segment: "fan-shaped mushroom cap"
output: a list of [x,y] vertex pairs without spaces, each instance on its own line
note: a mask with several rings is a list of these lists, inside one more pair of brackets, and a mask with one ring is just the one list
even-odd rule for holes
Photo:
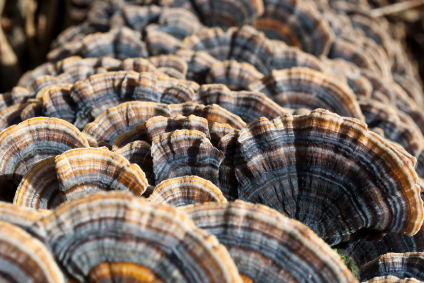
[[0,280],[3,282],[22,282],[65,283],[64,277],[52,256],[44,245],[38,240],[32,237],[23,230],[11,224],[0,221]]
[[227,124],[236,129],[241,129],[245,127],[246,123],[238,116],[221,107],[218,105],[214,104],[206,106],[200,104],[190,103],[176,104],[168,105],[171,113],[171,117],[174,117],[178,115],[185,116],[195,115],[196,116],[205,118],[211,125],[215,122],[223,124]]
[[234,90],[243,90],[247,89],[248,85],[262,78],[264,76],[259,72],[251,65],[247,63],[240,63],[234,60],[227,60],[225,61],[216,63],[211,66],[207,76],[206,77],[206,83],[211,84],[222,84],[226,85],[229,89]]
[[330,45],[334,39],[334,35],[328,23],[317,9],[315,5],[310,1],[286,1],[264,0],[264,11],[263,15],[254,21],[254,26],[259,30],[264,31],[267,36],[272,39],[278,39],[287,43],[288,45],[297,47],[306,52],[318,56],[323,54],[327,54]]
[[164,12],[162,7],[155,5],[137,6],[139,5],[126,5],[122,10],[123,17],[125,22],[131,29],[136,30],[140,32],[144,30],[146,26],[152,22],[157,21],[160,15]]
[[18,185],[21,179],[31,168],[38,161],[45,158],[58,155],[70,149],[77,148],[89,147],[87,139],[72,125],[60,119],[39,117],[28,120],[17,125],[8,128],[0,133],[0,154],[2,158],[0,161],[0,176],[12,180]]
[[130,164],[128,160],[117,154],[101,148],[87,148],[83,149],[78,149],[70,150],[55,158],[57,175],[61,190],[67,199],[77,198],[85,194],[100,191],[116,190],[129,191],[137,196],[141,196],[146,189],[148,182],[143,171],[135,164]]
[[[375,100],[369,100],[361,99],[359,103],[366,122],[369,127],[378,127],[384,130],[384,136],[389,139],[400,144],[407,151],[412,155],[417,156],[420,154],[424,146],[424,139],[421,132],[409,116],[388,105]],[[403,121],[401,119],[398,114],[402,115]]]
[[381,73],[374,63],[372,57],[361,48],[350,42],[341,38],[337,38],[331,46],[328,56],[329,58],[333,59],[337,58],[341,58],[345,60],[354,64],[360,68],[369,70],[374,73]]
[[230,112],[235,114],[242,118],[245,122],[250,122],[261,117],[266,117],[270,119],[275,118],[284,113],[283,109],[281,107],[261,93],[255,92],[242,91],[238,92],[232,91],[224,85],[218,85],[212,84],[210,85],[202,85],[198,93],[198,98],[194,101],[204,104],[217,104],[224,108]]
[[0,111],[0,131],[2,131],[11,126],[19,123],[22,122],[21,115],[22,111],[28,106],[34,102],[31,101],[27,101],[23,103],[19,103],[8,107]]
[[156,203],[166,203],[177,207],[192,204],[210,202],[225,202],[227,201],[218,187],[209,181],[196,176],[185,176],[166,180],[155,187],[153,193],[149,196],[148,201]]
[[306,224],[329,244],[334,245],[341,242],[363,239],[368,240],[378,239],[390,232],[413,236],[420,229],[423,219],[423,208],[416,174],[413,168],[416,160],[402,149],[367,130],[366,124],[355,119],[342,117],[328,111],[318,109],[304,116],[283,115],[271,121],[262,118],[251,123],[239,133],[235,161],[236,175],[238,182],[238,197],[243,200],[265,204],[281,212]]
[[42,116],[42,111],[43,105],[41,101],[34,99],[30,99],[27,101],[28,105],[21,111],[21,120],[24,121],[33,118],[37,117]]
[[87,124],[83,131],[83,133],[98,141],[104,141],[110,144],[112,144],[119,135],[136,127],[136,126],[145,122],[151,118],[157,116],[163,116],[170,117],[170,112],[167,105],[151,102],[141,102],[136,101],[132,102],[127,102],[108,109],[95,119],[94,122]]
[[156,30],[150,30],[147,34],[145,38],[146,45],[148,50],[149,54],[153,56],[164,54],[173,54],[179,49],[183,47],[183,42],[172,36],[164,32]]
[[72,99],[77,103],[77,118],[75,122],[76,126],[82,128],[101,114],[108,109],[128,100],[149,101],[167,103],[179,103],[193,100],[194,95],[194,91],[183,81],[162,78],[150,73],[138,73],[131,71],[121,71],[91,76],[86,82],[79,82],[74,85],[71,94]]
[[237,200],[233,203],[208,203],[181,207],[180,211],[187,213],[197,226],[216,236],[219,241],[227,248],[245,282],[358,282],[336,253],[306,226],[297,221],[290,219],[263,205],[256,205]]
[[48,157],[36,163],[27,173],[23,178],[16,192],[13,202],[16,206],[37,209],[37,210],[44,209],[53,209],[66,199],[61,193],[59,189],[59,183],[57,177],[55,157]]
[[8,203],[4,202],[0,202],[0,222],[4,223],[5,222],[10,223],[23,229],[26,230],[38,220],[42,218],[44,215],[34,210],[19,207],[15,205]]
[[369,280],[361,282],[364,283],[421,283],[424,281],[420,281],[413,278],[399,279],[398,277],[392,276],[383,276],[379,277],[375,277]]
[[130,130],[122,133],[116,137],[116,138],[113,143],[112,147],[112,151],[115,151],[119,149],[124,147],[130,143],[137,141],[144,141],[148,143],[150,143],[151,142],[147,135],[146,130],[145,124],[144,123],[136,126]]
[[185,60],[188,66],[186,77],[188,80],[192,80],[202,85],[205,81],[206,76],[209,71],[210,67],[215,63],[220,62],[204,51],[196,51],[183,49],[179,49],[181,50],[176,51],[176,55]]
[[171,54],[169,55],[162,55],[150,57],[147,59],[157,68],[168,67],[174,69],[180,73],[184,78],[186,74],[188,67],[186,62],[182,59],[177,56]]
[[215,184],[218,184],[218,169],[224,157],[221,151],[212,146],[211,142],[206,138],[205,134],[195,130],[180,130],[169,133],[166,133],[154,138],[152,142],[151,154],[153,158],[153,166],[155,175],[156,185],[165,180],[182,176],[195,175],[208,180]]
[[115,153],[127,159],[130,163],[134,163],[138,165],[142,169],[145,174],[149,184],[154,185],[155,181],[153,170],[153,163],[151,153],[151,145],[144,141],[135,141],[127,144],[121,148],[114,150]]
[[233,282],[241,283],[237,270],[226,249],[220,245],[214,236],[206,234],[203,230],[197,228],[187,216],[166,204],[152,204],[141,198],[134,198],[130,193],[116,192],[94,194],[70,201],[57,208],[53,213],[38,222],[39,230],[58,261],[66,268],[67,272],[82,282],[93,280],[100,277],[102,282],[146,282],[143,278],[153,278],[151,282]]
[[70,93],[72,85],[68,84],[52,86],[40,92],[39,91],[39,96],[42,101],[42,112],[44,116],[51,117],[56,117],[71,123],[75,121],[77,107],[75,103],[72,99]]
[[192,13],[189,10],[181,8],[171,8],[169,9],[164,9],[160,15],[158,20],[158,24],[152,24],[146,27],[146,31],[148,32],[151,30],[158,30],[167,33],[180,40],[182,40],[186,37],[189,36],[203,27],[198,18]]
[[262,92],[273,100],[282,107],[295,108],[306,108],[310,109],[323,108],[344,116],[356,118],[363,120],[364,119],[355,95],[346,83],[341,82],[333,76],[326,73],[306,68],[298,67],[280,71],[273,71],[258,82],[252,83],[249,87],[250,91]]
[[320,71],[324,71],[326,68],[322,61],[316,57],[308,53],[302,51],[295,47],[283,47],[276,45],[273,51],[272,61],[271,63],[272,69],[276,70],[287,69],[294,67],[305,67],[316,70]]
[[231,125],[226,124],[216,123],[211,124],[213,125],[209,124],[209,132],[211,136],[210,142],[217,148],[220,141],[224,136],[237,130],[230,126]]
[[141,40],[141,34],[130,29],[124,27],[119,29],[114,29],[105,33],[96,33],[87,35],[82,41],[74,41],[68,42],[57,48],[50,51],[47,55],[47,59],[50,61],[57,61],[74,55],[78,55],[85,58],[90,57],[103,57],[103,56],[116,58],[122,60],[127,58],[142,57],[147,57],[148,53],[145,44]]
[[206,138],[211,139],[208,127],[208,122],[206,119],[192,115],[186,117],[179,115],[175,116],[177,117],[172,118],[160,116],[152,118],[145,123],[146,131],[150,141],[166,132],[172,132],[176,130],[196,130],[205,134]]
[[375,277],[386,276],[395,276],[402,279],[407,278],[414,278],[421,281],[424,281],[424,253],[388,253],[366,264],[360,268],[360,272],[361,280],[364,281],[369,280]]

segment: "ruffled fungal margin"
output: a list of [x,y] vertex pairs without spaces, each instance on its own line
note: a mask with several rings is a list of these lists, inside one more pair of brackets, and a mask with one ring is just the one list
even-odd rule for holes
[[0,280],[3,282],[15,282],[64,283],[64,277],[58,266],[46,247],[38,240],[32,237],[23,230],[7,222],[0,221],[0,257],[1,261],[0,268]]
[[284,110],[277,104],[269,98],[268,98],[263,94],[258,92],[244,91],[232,91],[224,85],[212,84],[207,85],[202,85],[199,90],[195,102],[207,105],[213,104],[217,104],[234,114],[239,116],[243,121],[250,122],[264,116],[269,119],[273,119],[284,113]]
[[213,64],[219,62],[219,61],[212,56],[206,52],[201,50],[200,51],[196,51],[184,49],[176,50],[176,55],[186,61],[188,68],[186,76],[186,79],[194,81],[200,84],[205,83],[205,79],[210,69]]
[[235,264],[224,247],[218,243],[215,237],[196,227],[187,216],[168,205],[150,203],[144,199],[133,197],[130,193],[116,192],[104,192],[82,197],[68,202],[55,209],[54,212],[36,223],[36,231],[45,241],[57,260],[66,270],[70,274],[81,282],[133,282],[147,278],[151,278],[151,282],[198,282],[241,283]]
[[35,222],[43,217],[43,214],[31,209],[23,208],[17,206],[9,203],[4,202],[0,202],[0,222],[5,222],[10,223],[24,230],[26,230],[34,224]]
[[264,0],[264,12],[262,16],[253,21],[256,29],[264,32],[271,39],[277,39],[286,42],[289,46],[293,46],[318,57],[327,54],[331,44],[334,39],[334,35],[328,23],[317,9],[314,3],[308,0],[300,1],[288,1]]
[[199,205],[192,205],[179,208],[179,210],[186,213],[194,222],[197,227],[201,228],[214,235],[228,250],[235,263],[244,282],[358,282],[336,253],[306,226],[297,221],[284,216],[274,210],[262,205],[256,205],[237,200],[233,203],[207,203]]
[[192,88],[186,84],[192,84],[167,77],[161,77],[156,74],[150,73],[138,73],[131,71],[120,71],[118,72],[111,72],[104,74],[94,75],[84,82],[77,82],[73,87],[71,93],[71,97],[77,105],[77,109],[75,125],[79,128],[84,128],[86,124],[92,121],[105,111],[112,107],[118,106],[119,104],[130,100],[135,101],[147,101],[161,103],[181,103],[190,101],[194,98],[195,94]]
[[223,152],[224,158],[219,168],[219,187],[223,193],[227,200],[232,201],[238,199],[238,182],[235,173],[235,160],[237,140],[240,132],[236,130],[222,137],[220,141],[217,148]]
[[153,167],[156,184],[168,179],[184,176],[195,175],[210,181],[217,186],[218,182],[218,169],[224,157],[221,151],[215,148],[202,132],[194,130],[178,130],[173,132],[163,134],[154,138],[152,142],[151,154],[153,158]]
[[210,68],[205,80],[207,84],[222,84],[226,85],[229,89],[237,91],[238,90],[243,90],[247,89],[248,85],[262,78],[264,76],[259,72],[251,65],[247,63],[240,63],[234,60],[226,60],[226,61],[214,63]]
[[155,187],[153,193],[149,196],[148,201],[156,203],[166,203],[177,207],[192,204],[211,202],[227,202],[226,198],[223,195],[219,188],[215,186],[212,182],[196,176],[185,176],[166,180]]
[[422,272],[424,269],[424,253],[388,253],[361,267],[360,272],[361,280],[366,281],[371,279],[375,277],[388,276],[393,276],[397,277],[401,279],[409,278],[413,278],[424,282],[424,273]]
[[376,277],[366,281],[361,282],[364,283],[420,283],[424,282],[424,281],[420,281],[413,278],[400,279],[400,278],[393,276],[382,276],[380,277]]
[[37,163],[24,177],[17,191],[14,201],[14,205],[38,209],[53,209],[65,201],[100,191],[118,190],[131,192],[136,196],[141,196],[148,186],[148,182],[143,172],[137,164],[132,164],[126,159],[118,154],[109,151],[102,148],[86,148],[70,150],[58,156],[44,159]]
[[39,161],[45,158],[61,154],[70,149],[90,147],[87,138],[72,125],[60,119],[39,117],[31,119],[14,126],[12,126],[0,133],[0,154],[2,158],[0,161],[0,177],[13,180],[15,184],[19,184],[23,176]]
[[254,121],[239,133],[237,140],[237,150],[234,163],[238,186],[238,197],[243,200],[265,204],[292,218],[296,219],[307,225],[331,246],[342,242],[360,240],[379,240],[388,232],[410,235],[417,233],[422,224],[424,213],[416,174],[414,170],[415,159],[401,148],[367,130],[366,124],[355,119],[342,117],[328,111],[318,109],[304,116],[283,115],[271,121],[265,118]]
[[249,90],[263,93],[274,101],[280,106],[290,108],[304,108],[311,109],[322,108],[336,113],[342,116],[351,117],[363,120],[364,119],[355,95],[346,83],[340,82],[340,80],[330,74],[306,68],[297,67],[280,71],[273,71],[262,79],[249,85]]

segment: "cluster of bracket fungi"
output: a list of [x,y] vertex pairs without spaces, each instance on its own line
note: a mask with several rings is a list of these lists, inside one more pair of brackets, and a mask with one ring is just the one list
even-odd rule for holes
[[[373,16],[366,1],[311,0],[283,1],[272,0],[230,1],[225,0],[113,1],[73,0],[72,15],[85,21],[65,30],[55,41],[46,63],[25,74],[11,92],[0,95],[0,282],[379,282],[424,282],[424,212],[421,194],[424,190],[424,95],[414,67],[387,21]],[[334,249],[355,262],[349,268]]]

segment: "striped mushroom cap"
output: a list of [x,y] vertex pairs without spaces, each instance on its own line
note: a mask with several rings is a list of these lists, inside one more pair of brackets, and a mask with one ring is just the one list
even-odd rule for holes
[[243,121],[250,122],[264,116],[269,119],[273,119],[284,113],[283,109],[279,105],[263,94],[258,92],[242,91],[230,91],[230,89],[223,85],[213,84],[208,85],[202,85],[199,90],[198,97],[195,102],[207,105],[214,104],[218,104],[223,108],[243,119]]
[[66,121],[70,123],[74,122],[76,118],[76,110],[77,106],[71,97],[70,93],[72,85],[68,84],[58,85],[52,86],[38,93],[37,96],[42,102],[42,113],[44,116],[51,117],[59,118]]
[[390,253],[383,255],[372,261],[366,264],[360,268],[360,276],[362,281],[366,281],[371,279],[375,277],[388,276],[393,276],[397,277],[401,279],[410,278],[416,279],[420,281],[424,281],[424,253]]
[[264,12],[262,16],[254,20],[254,24],[255,28],[264,32],[269,38],[281,40],[287,43],[288,45],[297,47],[305,52],[310,53],[318,57],[323,54],[327,54],[329,47],[334,39],[334,35],[328,23],[317,9],[315,5],[312,1],[288,1],[264,0]]
[[79,82],[74,85],[71,94],[72,99],[77,103],[77,112],[75,124],[78,128],[83,128],[88,123],[92,121],[108,109],[128,100],[139,101],[148,101],[160,103],[180,103],[193,100],[194,94],[194,90],[188,86],[186,82],[166,77],[151,73],[138,73],[131,71],[121,71],[117,72],[111,72],[103,74],[94,75],[84,82]]
[[42,159],[61,154],[66,151],[75,148],[84,148],[89,146],[87,139],[72,125],[62,120],[54,118],[39,118],[30,119],[15,126],[12,126],[0,133],[0,155],[3,157],[0,161],[0,176],[12,180],[17,184],[21,181],[22,177],[31,169],[33,165]]
[[400,279],[400,278],[393,276],[382,276],[380,277],[376,277],[366,281],[361,282],[364,283],[420,283],[424,282],[424,281],[420,281],[413,278]]
[[227,60],[222,62],[220,61],[213,64],[210,68],[205,80],[207,84],[222,84],[226,85],[229,89],[234,90],[243,90],[247,89],[248,85],[262,78],[264,76],[259,72],[251,65],[247,63],[240,63],[234,60]]
[[223,195],[219,188],[215,186],[212,182],[196,176],[185,176],[166,180],[157,185],[152,193],[147,200],[156,203],[166,203],[177,207],[192,204],[211,202],[227,202],[226,198]]
[[167,74],[171,76],[172,73],[168,73],[163,71],[165,67],[166,68],[169,68],[174,70],[178,72],[179,74],[180,79],[185,79],[185,76],[187,72],[188,67],[186,61],[179,57],[172,54],[168,54],[170,55],[162,55],[149,57],[148,60],[150,62],[156,67],[159,72],[163,72]]
[[219,244],[215,237],[196,227],[188,217],[169,205],[151,203],[141,198],[134,198],[130,193],[116,192],[104,192],[82,197],[68,202],[56,208],[54,212],[37,223],[39,232],[58,261],[66,270],[70,274],[81,282],[164,282],[242,282],[239,276],[235,265],[225,248]]
[[219,168],[219,187],[223,193],[227,200],[232,201],[238,199],[238,182],[235,173],[235,160],[237,140],[240,132],[236,130],[222,137],[219,143],[217,148],[223,152],[224,158]]
[[330,74],[306,68],[298,67],[280,71],[273,71],[262,79],[250,85],[249,90],[263,93],[274,101],[280,106],[290,108],[304,108],[311,109],[322,108],[336,113],[343,116],[357,118],[364,121],[364,119],[355,95],[346,83],[344,83]]
[[178,115],[173,118],[160,116],[154,117],[150,119],[145,123],[146,133],[148,137],[150,142],[156,137],[168,132],[172,132],[176,130],[195,130],[203,133],[209,140],[211,139],[208,126],[208,122],[206,119],[192,115],[186,117]]
[[8,203],[4,202],[0,202],[0,220],[3,224],[5,222],[10,223],[24,230],[26,230],[34,224],[35,222],[43,217],[43,214],[31,209],[24,208]]
[[232,203],[208,203],[197,205],[192,205],[179,208],[180,211],[187,213],[197,226],[216,236],[219,241],[227,248],[237,267],[241,277],[247,282],[358,282],[336,253],[306,226],[295,220],[290,219],[263,205],[256,205],[238,200]]
[[200,51],[196,51],[184,49],[176,50],[176,55],[185,60],[187,64],[188,68],[186,76],[186,79],[194,81],[200,84],[205,83],[206,76],[210,69],[213,64],[219,61],[206,52],[201,50]]
[[239,133],[234,164],[238,183],[238,197],[243,200],[265,204],[288,216],[296,219],[307,225],[331,246],[341,242],[359,240],[378,240],[387,233],[391,232],[413,236],[420,229],[423,219],[423,206],[417,181],[417,176],[414,170],[415,159],[401,148],[375,134],[367,130],[366,124],[355,119],[342,117],[328,111],[318,109],[305,116],[283,115],[271,121],[265,118],[254,121]]
[[109,108],[96,118],[93,122],[86,125],[83,131],[83,133],[98,141],[103,141],[107,143],[112,144],[119,135],[132,129],[138,125],[142,124],[151,118],[157,116],[163,116],[170,117],[170,112],[167,105],[153,102],[144,102],[134,101],[123,103],[115,107]]
[[18,227],[0,220],[0,281],[7,283],[34,283],[38,282],[47,283],[65,283],[64,277],[52,256],[44,245],[38,240],[32,237],[23,230]]
[[111,152],[104,148],[86,148],[80,149],[70,150],[54,158],[48,158],[41,161],[34,166],[23,179],[18,189],[13,203],[20,206],[38,209],[53,209],[63,202],[83,195],[101,191],[117,190],[122,191],[128,191],[137,196],[141,196],[148,186],[148,182],[143,171],[135,164],[131,164],[128,160],[116,153]]
[[218,184],[218,169],[224,157],[221,151],[214,147],[204,134],[195,130],[178,130],[173,132],[163,134],[154,138],[152,142],[151,154],[153,158],[153,167],[156,184],[168,179],[184,176],[195,175],[210,181],[215,184]]
[[280,44],[275,44],[274,46],[272,60],[271,65],[272,69],[277,70],[288,69],[294,67],[304,67],[312,69],[319,71],[324,71],[326,68],[323,62],[318,58],[295,47],[283,46]]

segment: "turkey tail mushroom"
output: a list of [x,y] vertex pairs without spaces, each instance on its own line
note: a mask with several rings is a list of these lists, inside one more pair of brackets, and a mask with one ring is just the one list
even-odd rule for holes
[[47,244],[58,261],[66,270],[70,274],[81,282],[147,282],[175,282],[242,283],[236,267],[226,249],[218,243],[215,237],[196,227],[188,217],[171,206],[164,204],[153,204],[141,198],[135,198],[132,194],[121,192],[103,192],[82,197],[68,202],[56,208],[54,212],[36,223],[38,232]]
[[306,226],[297,221],[284,216],[274,210],[262,205],[256,205],[238,200],[232,203],[208,203],[197,205],[191,205],[179,208],[180,211],[187,213],[197,226],[216,236],[219,241],[227,248],[237,267],[241,277],[246,282],[358,282],[336,253]]
[[265,204],[281,212],[306,224],[329,244],[334,245],[342,242],[360,240],[379,240],[388,232],[410,235],[417,233],[423,222],[423,206],[417,181],[417,176],[414,170],[415,159],[401,148],[367,130],[366,124],[355,119],[342,117],[328,111],[318,109],[304,116],[283,115],[271,121],[265,118],[254,121],[239,133],[237,141],[237,150],[234,163],[238,182],[238,197],[243,200]]

